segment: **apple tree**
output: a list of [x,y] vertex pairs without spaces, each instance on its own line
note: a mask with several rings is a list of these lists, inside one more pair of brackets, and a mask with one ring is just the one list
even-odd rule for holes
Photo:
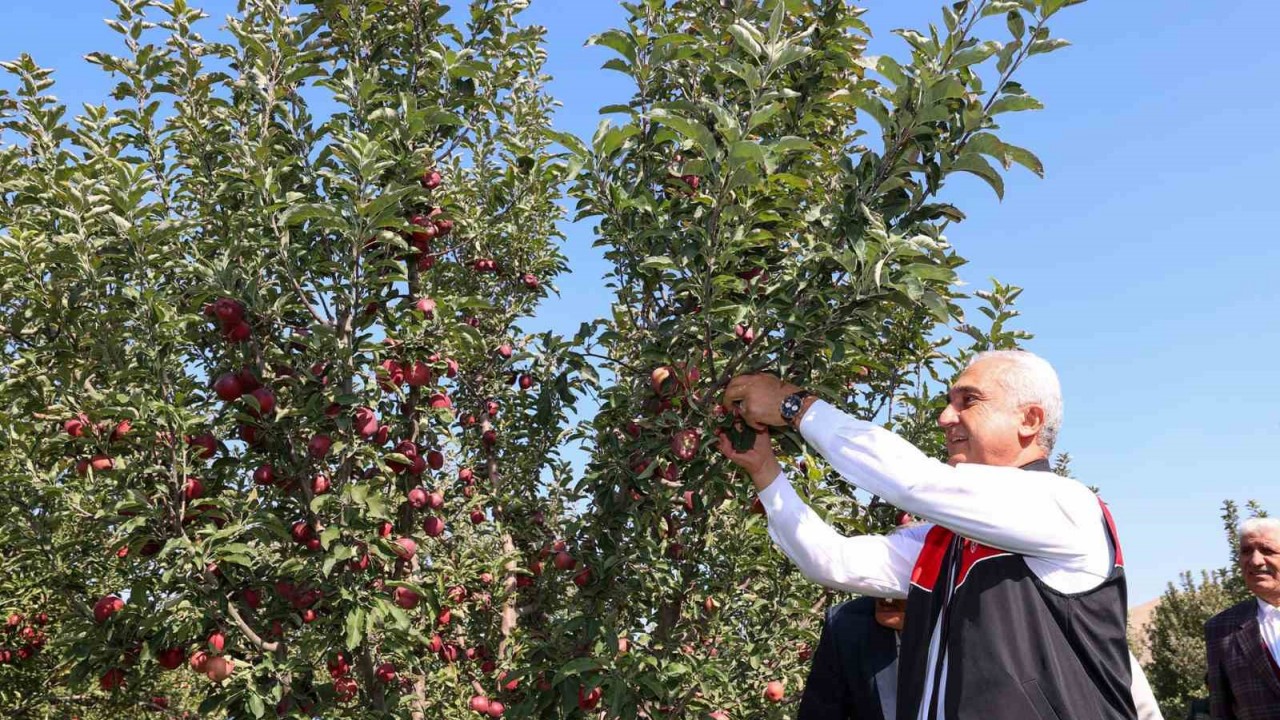
[[[1001,140],[999,124],[1011,113],[1040,107],[1015,78],[1027,60],[1063,46],[1047,25],[1068,1],[962,2],[947,4],[940,27],[896,32],[906,44],[902,58],[867,56],[864,11],[845,3],[715,0],[627,2],[628,22],[591,40],[613,52],[605,67],[628,75],[636,90],[629,102],[601,109],[616,119],[604,122],[589,143],[567,138],[579,218],[595,218],[617,299],[589,349],[609,381],[591,431],[592,460],[577,487],[587,510],[567,528],[566,545],[582,602],[564,622],[565,638],[554,654],[567,655],[546,706],[604,717],[785,717],[798,697],[820,610],[832,597],[806,580],[772,546],[747,488],[715,449],[717,431],[751,442],[719,403],[722,389],[735,374],[765,370],[807,387],[857,415],[889,422],[926,447],[939,447],[930,410],[948,373],[941,335],[954,323],[982,348],[1014,344],[1021,336],[1002,327],[1015,289],[998,285],[985,299],[994,326],[989,334],[963,324],[956,270],[965,261],[943,232],[965,216],[942,192],[958,172],[975,176],[1002,195],[1003,171],[1016,163],[1040,175],[1041,164],[1031,152]],[[890,528],[893,512],[847,493],[794,434],[783,433],[778,443],[801,494],[847,533]]]
[[6,565],[30,574],[5,611],[56,617],[57,699],[25,712],[59,717],[91,711],[132,716],[139,706],[174,716],[456,717],[472,710],[499,717],[531,687],[514,672],[525,664],[520,597],[530,582],[516,559],[554,537],[565,508],[556,488],[569,470],[558,454],[568,414],[590,371],[565,340],[520,329],[567,265],[558,247],[562,166],[550,147],[542,29],[520,23],[521,0],[477,0],[454,10],[430,1],[246,0],[220,31],[186,1],[120,0],[112,21],[122,49],[87,56],[115,81],[109,103],[87,104],[72,117],[53,94],[53,74],[26,54],[2,64],[9,80],[0,100],[0,325],[6,356],[0,371],[0,488]]

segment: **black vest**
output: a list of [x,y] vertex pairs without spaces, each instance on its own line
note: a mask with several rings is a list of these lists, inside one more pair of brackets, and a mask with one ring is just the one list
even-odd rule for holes
[[[1131,670],[1126,638],[1127,593],[1120,546],[1111,515],[1103,503],[1104,529],[1114,549],[1115,564],[1107,579],[1094,590],[1068,595],[1046,586],[1027,565],[1023,556],[979,544],[936,526],[928,534],[913,571],[900,656],[897,720],[918,720],[927,684],[945,689],[941,708],[934,691],[925,718],[932,720],[1137,720],[1131,689]],[[941,650],[932,666],[928,658],[935,628],[941,626],[940,648],[945,649],[947,672],[943,677]],[[1040,461],[1023,469],[1049,471],[1048,463]]]

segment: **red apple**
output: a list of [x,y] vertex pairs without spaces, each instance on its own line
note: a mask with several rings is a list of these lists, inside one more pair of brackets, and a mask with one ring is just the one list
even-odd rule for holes
[[504,359],[511,359],[513,352],[512,346],[508,343],[504,343],[498,347],[497,353]]
[[315,621],[318,617],[317,613],[314,609],[308,608],[300,612],[301,621],[305,624],[309,624]]
[[602,688],[596,687],[584,693],[584,688],[579,687],[578,692],[578,704],[579,708],[585,711],[590,711],[596,708],[602,695]]
[[522,374],[517,381],[521,390],[528,390],[533,386],[534,382],[532,377],[527,374]]
[[213,303],[212,311],[221,325],[226,326],[241,322],[245,314],[245,307],[239,302],[229,298],[220,298]]
[[429,406],[433,409],[451,409],[453,406],[452,402],[448,395],[443,393],[437,393],[430,396],[429,401]]
[[78,438],[82,436],[86,427],[90,425],[89,419],[85,414],[81,413],[75,417],[64,422],[63,429],[69,436]]
[[215,631],[208,636],[207,641],[208,646],[214,654],[219,654],[223,652],[225,645],[225,635],[219,631]]
[[458,475],[459,480],[466,484],[471,484],[474,478],[474,474],[472,468],[460,468]]
[[477,695],[471,698],[469,702],[469,706],[472,711],[483,714],[488,712],[490,705],[489,699],[483,696]]
[[124,603],[118,596],[112,595],[107,595],[100,598],[95,604],[93,610],[94,619],[96,623],[102,624],[113,615],[123,609]]
[[444,464],[444,456],[439,450],[430,450],[426,456],[426,461],[429,467],[433,470],[438,470],[442,468]]
[[331,484],[329,477],[324,474],[318,474],[312,478],[312,491],[313,495],[322,495],[329,492]]
[[490,702],[487,712],[488,716],[494,718],[498,718],[503,716],[505,709],[504,704],[496,700]]
[[368,407],[361,407],[356,409],[354,416],[353,428],[357,434],[363,437],[368,438],[376,435],[378,428],[378,418],[374,410]]
[[386,373],[386,378],[380,380],[380,384],[384,391],[390,392],[404,383],[404,370],[400,363],[391,359],[387,359],[380,362],[380,368]]
[[432,491],[427,497],[426,501],[429,508],[433,510],[439,510],[443,508],[444,504],[444,496],[442,492],[436,491]]
[[273,466],[268,463],[257,468],[253,474],[253,479],[256,484],[262,486],[269,486],[274,484],[275,480],[275,475]]
[[189,658],[189,665],[196,673],[205,673],[210,657],[209,653],[203,650],[195,650]]
[[406,383],[411,387],[422,387],[432,383],[432,376],[430,368],[427,364],[419,361],[416,361],[407,367],[404,378]]
[[521,281],[527,289],[536,290],[539,286],[539,281],[537,277],[531,273],[525,273],[521,275]]
[[591,570],[587,567],[585,567],[573,577],[574,584],[581,588],[590,583],[591,579]]
[[255,416],[264,417],[272,417],[276,404],[276,399],[272,390],[265,387],[260,387],[249,393],[257,405],[257,409],[249,411]]
[[294,541],[300,544],[305,543],[314,537],[314,532],[310,525],[305,520],[300,520],[293,523],[291,527],[291,536]]
[[386,662],[377,667],[375,674],[376,678],[381,682],[388,684],[394,682],[396,678],[396,670],[394,664]]
[[705,612],[709,614],[713,614],[718,611],[720,604],[713,596],[707,596],[704,601],[703,606]]
[[178,647],[163,649],[157,655],[157,662],[164,670],[173,670],[181,666],[184,660],[184,653],[182,648]]
[[204,492],[204,487],[202,483],[198,478],[192,477],[187,477],[183,486],[183,497],[188,501],[193,501],[203,496]]
[[111,668],[100,676],[100,686],[103,691],[112,691],[118,689],[123,688],[125,684],[125,676],[123,671],[119,668]]
[[320,434],[313,437],[308,444],[308,453],[314,458],[323,458],[329,451],[333,442],[330,437],[324,434]]
[[486,518],[484,511],[481,509],[475,509],[470,514],[470,520],[473,525],[478,525],[484,523]]
[[204,673],[209,680],[215,682],[221,682],[226,679],[233,673],[234,667],[234,663],[231,658],[218,656],[213,656],[208,659],[206,663]]
[[428,499],[427,491],[420,487],[415,487],[409,491],[408,496],[407,494],[409,505],[415,509],[421,509],[427,505]]
[[358,691],[358,684],[354,678],[344,676],[339,678],[335,679],[334,686],[335,694],[339,702],[346,703],[354,699]]
[[693,428],[687,428],[674,433],[670,442],[671,450],[679,460],[684,461],[692,460],[698,452],[701,442],[701,435],[700,430]]
[[345,653],[339,652],[332,657],[327,663],[327,668],[332,678],[336,679],[346,676],[351,670],[350,660]]
[[438,517],[432,516],[425,519],[423,525],[423,530],[426,535],[430,537],[437,537],[443,534],[445,530],[445,524],[444,520]]
[[414,307],[418,312],[422,313],[425,318],[429,320],[434,318],[437,307],[436,301],[428,297],[424,297],[415,302]]
[[384,521],[379,526],[378,531],[379,537],[385,538],[390,536],[393,530],[392,523]]
[[780,681],[775,680],[767,683],[764,693],[765,699],[771,702],[776,703],[780,702],[783,698],[785,694],[784,684]]
[[109,442],[116,442],[124,438],[132,429],[131,419],[123,419],[118,422],[112,431],[109,438]]
[[497,441],[497,433],[493,429],[485,431],[482,435],[482,443],[487,447],[491,447],[495,445]]
[[412,538],[406,537],[399,537],[393,544],[392,548],[396,555],[404,560],[410,559],[415,555],[417,547],[415,542]]
[[399,586],[394,588],[392,594],[393,602],[398,606],[404,609],[413,609],[420,603],[420,595],[414,591],[405,587]]
[[442,182],[442,176],[437,170],[429,170],[421,177],[421,185],[428,190],[433,190],[440,186]]
[[217,448],[217,440],[211,433],[205,433],[200,435],[187,437],[187,441],[196,451],[196,456],[201,459],[210,459],[215,455]]
[[224,338],[230,342],[237,343],[246,341],[251,335],[252,331],[249,325],[243,322],[239,322],[228,326],[224,328],[223,333]]
[[569,553],[562,551],[556,554],[553,561],[554,566],[561,571],[565,571],[572,570],[576,565],[576,561]]
[[216,380],[213,385],[214,392],[221,400],[229,402],[239,399],[244,393],[243,387],[237,374],[229,373],[225,373]]

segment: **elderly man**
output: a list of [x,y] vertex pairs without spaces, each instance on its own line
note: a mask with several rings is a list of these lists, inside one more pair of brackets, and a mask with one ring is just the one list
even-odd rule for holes
[[928,522],[884,536],[841,537],[800,500],[774,456],[767,432],[758,433],[754,447],[739,454],[722,435],[719,449],[751,475],[768,515],[770,536],[810,579],[826,586],[883,597],[908,598],[899,660],[896,720],[1135,720],[1131,659],[1126,642],[1126,587],[1121,548],[1108,510],[1084,484],[1052,473],[1048,461],[1061,422],[1062,406],[1058,378],[1049,363],[1027,352],[1004,351],[977,355],[949,390],[948,404],[938,420],[946,434],[947,465],[932,459],[892,432],[845,414],[796,387],[764,373],[737,377],[726,388],[725,403],[756,431],[790,424],[847,480]]
[[1238,563],[1247,586],[1254,598],[1236,605],[1210,619],[1206,625],[1208,681],[1210,689],[1210,716],[1215,720],[1280,720],[1280,518],[1253,518],[1243,522],[1239,529]]

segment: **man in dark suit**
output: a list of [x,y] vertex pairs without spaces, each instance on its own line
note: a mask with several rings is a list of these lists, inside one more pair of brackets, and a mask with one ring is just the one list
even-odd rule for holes
[[905,609],[905,601],[862,597],[839,604],[828,610],[820,639],[801,700],[797,720],[891,720],[895,719],[898,645]]
[[1215,720],[1280,720],[1280,520],[1273,518],[1253,518],[1242,523],[1239,534],[1239,566],[1246,583],[1254,597],[1211,618],[1205,627],[1211,717]]

